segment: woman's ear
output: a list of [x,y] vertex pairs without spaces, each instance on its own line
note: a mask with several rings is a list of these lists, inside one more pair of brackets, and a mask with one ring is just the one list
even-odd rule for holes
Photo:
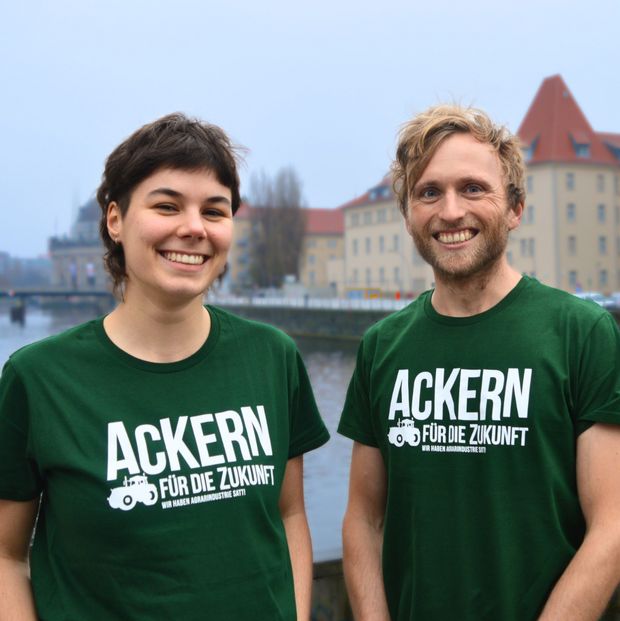
[[121,243],[122,227],[122,219],[119,205],[114,200],[108,204],[106,219],[108,232],[111,238],[116,243]]

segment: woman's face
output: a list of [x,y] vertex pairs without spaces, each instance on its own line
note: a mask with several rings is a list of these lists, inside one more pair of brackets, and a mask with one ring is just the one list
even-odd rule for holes
[[144,180],[134,188],[128,209],[122,218],[118,204],[111,203],[108,210],[108,229],[112,238],[121,243],[123,247],[127,277],[124,297],[127,302],[141,296],[166,303],[185,303],[194,298],[201,298],[211,283],[224,271],[233,233],[231,191],[217,180],[216,176],[209,170],[190,171],[174,169],[160,169]]

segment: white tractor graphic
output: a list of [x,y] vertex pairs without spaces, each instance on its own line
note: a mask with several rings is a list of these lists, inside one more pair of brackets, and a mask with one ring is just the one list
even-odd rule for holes
[[156,486],[149,483],[145,475],[137,475],[130,478],[124,477],[123,486],[113,488],[110,495],[107,500],[110,506],[115,509],[120,509],[126,511],[133,509],[137,502],[141,502],[146,505],[150,506],[156,503],[158,498],[158,494]]
[[413,420],[401,419],[397,422],[397,426],[389,428],[388,439],[390,443],[398,447],[402,447],[406,441],[411,446],[415,446],[419,445],[421,437],[420,431],[416,428]]

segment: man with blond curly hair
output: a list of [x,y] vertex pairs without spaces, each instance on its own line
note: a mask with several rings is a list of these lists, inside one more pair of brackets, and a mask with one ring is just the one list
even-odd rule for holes
[[524,167],[518,140],[479,109],[437,105],[403,126],[392,171],[395,191],[408,230],[418,250],[433,269],[436,285],[401,311],[376,324],[363,336],[338,431],[354,440],[349,499],[343,530],[345,575],[355,617],[360,621],[586,621],[598,619],[620,579],[620,352],[620,333],[609,312],[522,275],[509,264],[505,252],[510,232],[519,226],[524,204]]

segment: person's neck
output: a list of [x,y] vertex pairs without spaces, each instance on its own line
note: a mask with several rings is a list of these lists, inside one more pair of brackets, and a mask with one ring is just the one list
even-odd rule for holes
[[141,299],[139,303],[132,300],[131,296],[125,298],[102,322],[107,335],[113,343],[128,354],[145,361],[162,363],[183,360],[199,350],[209,335],[211,324],[209,312],[203,306],[201,300],[193,300],[186,304],[173,307],[165,307],[147,299]]
[[436,282],[431,301],[433,307],[439,314],[456,317],[466,317],[476,315],[486,311],[498,304],[518,283],[521,279],[521,274],[515,270],[504,260],[490,269],[466,279],[448,278],[443,275],[435,274]]

